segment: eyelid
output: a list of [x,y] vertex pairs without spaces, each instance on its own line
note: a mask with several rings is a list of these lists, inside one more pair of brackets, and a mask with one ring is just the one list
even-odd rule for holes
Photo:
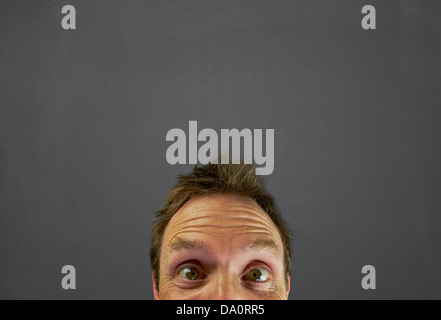
[[267,270],[272,273],[272,270],[267,263],[260,261],[257,260],[250,263],[246,266],[245,270],[252,270],[254,268],[263,268]]

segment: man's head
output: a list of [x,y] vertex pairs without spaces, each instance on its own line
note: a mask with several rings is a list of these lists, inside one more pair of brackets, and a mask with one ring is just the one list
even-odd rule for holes
[[155,299],[210,299],[223,300],[238,299],[242,300],[263,299],[287,299],[290,287],[291,259],[291,238],[286,226],[279,214],[273,197],[267,193],[260,178],[256,175],[253,167],[245,165],[217,164],[210,164],[203,167],[196,167],[193,173],[187,176],[180,176],[177,183],[168,196],[163,209],[158,212],[153,228],[151,254]]

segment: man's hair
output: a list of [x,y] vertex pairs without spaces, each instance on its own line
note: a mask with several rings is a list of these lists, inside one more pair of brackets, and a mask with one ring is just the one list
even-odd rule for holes
[[268,214],[276,226],[280,234],[284,247],[284,255],[285,275],[291,274],[291,236],[286,224],[281,217],[273,196],[268,193],[261,178],[255,174],[255,166],[240,164],[210,164],[203,166],[196,166],[193,171],[188,175],[178,176],[177,182],[170,192],[166,199],[163,207],[160,211],[156,212],[156,217],[153,223],[152,236],[152,243],[150,253],[152,268],[155,275],[156,285],[159,290],[160,262],[160,257],[163,238],[166,228],[174,215],[187,203],[194,198],[202,196],[208,196],[218,194],[230,194],[244,196],[251,198]]

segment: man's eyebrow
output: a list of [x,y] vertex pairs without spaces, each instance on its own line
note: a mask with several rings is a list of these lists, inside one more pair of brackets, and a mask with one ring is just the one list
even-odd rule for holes
[[273,250],[280,254],[281,252],[282,254],[282,249],[274,240],[270,239],[256,239],[249,244],[248,248],[254,250],[258,249],[262,250],[267,249]]
[[206,244],[201,241],[196,239],[192,240],[188,240],[177,237],[174,240],[170,242],[168,246],[174,251],[179,251],[184,250],[195,251],[202,250],[207,251],[207,247]]
[[[202,251],[209,252],[207,245],[202,241],[197,239],[193,239],[189,240],[177,237],[167,245],[174,251],[179,251],[183,250],[192,251]],[[253,250],[272,250],[278,253],[278,254],[282,254],[282,248],[274,240],[270,239],[256,239],[249,244],[246,248]]]

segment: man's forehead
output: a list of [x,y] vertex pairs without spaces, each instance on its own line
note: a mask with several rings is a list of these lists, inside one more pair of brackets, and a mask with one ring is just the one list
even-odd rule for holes
[[187,244],[180,247],[188,247],[188,242],[197,240],[199,244],[204,241],[208,241],[214,238],[219,241],[228,241],[232,244],[242,245],[244,244],[253,247],[275,247],[274,243],[280,247],[281,243],[281,238],[277,228],[268,215],[256,202],[251,199],[246,197],[227,195],[218,195],[195,199],[189,203],[178,212],[174,216],[166,230],[163,245],[167,246],[171,244],[176,248],[176,239],[186,240]]

